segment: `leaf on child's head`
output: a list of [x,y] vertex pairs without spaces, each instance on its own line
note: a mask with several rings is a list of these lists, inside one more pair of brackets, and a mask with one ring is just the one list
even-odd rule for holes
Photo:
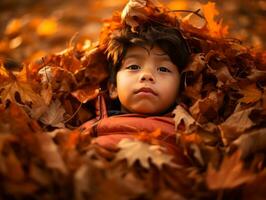
[[228,32],[228,27],[222,25],[222,20],[221,20],[218,22],[216,22],[214,18],[219,14],[219,13],[215,7],[215,3],[213,2],[208,2],[207,4],[202,6],[202,7],[206,21],[207,21],[207,27],[209,30],[210,35],[214,37],[221,37],[226,36],[226,35]]
[[160,169],[162,169],[163,165],[166,165],[174,167],[176,166],[172,161],[173,157],[163,152],[164,149],[160,146],[156,145],[152,145],[136,140],[126,139],[122,139],[118,144],[118,148],[119,146],[120,150],[117,154],[115,159],[118,161],[121,160],[127,160],[129,166],[133,166],[137,160],[138,161],[139,161],[142,167],[149,169],[151,165],[150,162]]
[[122,21],[126,23],[127,25],[131,26],[132,31],[134,31],[139,25],[139,21],[145,20],[148,19],[152,12],[156,12],[155,8],[156,9],[157,9],[161,7],[161,4],[156,0],[129,0],[129,1],[123,10],[121,16]]

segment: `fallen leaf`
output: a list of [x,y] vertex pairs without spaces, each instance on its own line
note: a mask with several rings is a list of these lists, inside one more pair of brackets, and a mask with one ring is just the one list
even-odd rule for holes
[[52,101],[45,113],[41,116],[39,120],[46,125],[49,125],[54,127],[63,128],[64,126],[64,116],[65,110],[62,106],[61,102],[57,99],[54,101]]
[[128,164],[130,167],[134,165],[136,161],[139,161],[142,167],[149,169],[150,167],[150,162],[160,169],[162,169],[163,165],[166,165],[174,167],[176,165],[171,161],[173,157],[167,154],[163,153],[163,149],[161,146],[155,145],[150,145],[146,143],[137,140],[123,139],[118,144],[118,148],[119,146],[120,150],[116,155],[116,156],[115,160],[119,161],[120,160],[127,160]]
[[252,103],[256,102],[260,100],[262,96],[262,92],[257,88],[256,84],[250,84],[252,85],[248,85],[245,87],[240,89],[240,93],[244,96],[238,100],[238,102],[243,103]]
[[246,157],[255,153],[259,151],[266,150],[266,128],[261,128],[263,129],[254,130],[249,132],[242,135],[238,138],[232,143],[230,148],[234,148],[235,146],[239,149],[242,158],[246,158]]
[[237,138],[238,137],[247,130],[256,124],[249,118],[249,116],[254,109],[255,108],[251,108],[236,112],[229,116],[223,123],[218,126],[220,128],[222,137],[225,144],[226,145],[231,141]]
[[[0,90],[1,98],[3,102],[7,102],[9,100],[13,102],[23,103],[27,104],[28,103],[38,104],[42,99],[39,94],[35,92],[32,88],[32,85],[28,82],[21,82],[17,80],[11,80],[11,81],[4,83],[1,87],[0,85]],[[16,94],[18,94],[21,100],[21,102],[18,102],[16,98]]]
[[173,112],[175,116],[174,117],[176,131],[180,129],[180,124],[182,127],[182,122],[184,125],[184,133],[190,133],[194,132],[197,128],[198,124],[199,125],[195,120],[182,106],[178,105]]
[[245,169],[244,168],[242,160],[240,160],[240,156],[239,152],[236,152],[236,153],[229,157],[225,157],[218,171],[216,170],[211,166],[209,166],[207,171],[206,178],[207,185],[209,189],[214,190],[231,189],[250,182],[254,179],[256,175],[250,171]]
[[44,160],[47,167],[52,169],[56,169],[60,171],[61,173],[66,174],[68,171],[66,166],[63,160],[61,154],[60,156],[59,150],[56,144],[55,144],[50,136],[44,133],[39,133],[35,135],[35,136],[39,145],[40,150],[40,154]]
[[96,98],[99,93],[99,85],[90,85],[79,89],[72,92],[71,91],[71,95],[78,99],[81,103],[86,103],[91,100],[95,98]]

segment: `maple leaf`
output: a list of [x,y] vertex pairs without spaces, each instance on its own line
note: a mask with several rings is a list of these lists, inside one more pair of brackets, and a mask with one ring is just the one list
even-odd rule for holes
[[243,184],[251,181],[255,178],[255,174],[254,174],[250,171],[244,169],[243,163],[240,159],[240,155],[238,151],[231,156],[229,157],[225,157],[221,165],[219,170],[217,172],[212,166],[208,166],[207,174],[206,176],[206,180],[208,188],[212,190],[229,189],[234,188]]
[[217,23],[214,19],[217,14],[219,14],[219,13],[215,7],[215,3],[213,2],[208,2],[207,4],[202,6],[202,7],[206,21],[207,21],[207,26],[209,30],[210,33],[209,34],[214,37],[220,37],[224,36],[229,32],[227,31],[228,27],[227,26],[223,27],[222,24],[222,20],[221,20],[218,22]]
[[117,154],[115,159],[118,161],[119,160],[127,160],[129,166],[131,166],[137,161],[139,161],[142,166],[147,169],[149,169],[150,165],[149,161],[159,168],[160,170],[164,164],[170,166],[174,167],[176,166],[172,161],[173,157],[170,155],[163,153],[164,149],[160,146],[156,145],[150,145],[146,143],[137,140],[123,139],[118,144],[118,148],[119,146],[120,150]]
[[17,80],[12,80],[12,79],[7,82],[3,84],[0,88],[1,93],[0,93],[2,101],[5,102],[9,100],[13,102],[17,102],[16,95],[18,93],[20,97],[22,103],[31,103],[38,104],[42,99],[40,95],[38,95],[34,90],[33,92],[32,85],[31,86],[30,82],[21,82]]
[[183,123],[184,123],[185,129],[184,127],[184,132],[187,133],[191,133],[195,131],[196,130],[198,125],[199,125],[195,120],[182,106],[178,105],[173,112],[175,116],[174,118],[175,124],[176,129],[178,130],[180,125]]
[[51,126],[60,128],[64,127],[64,116],[65,110],[62,106],[60,101],[58,99],[56,100],[51,102],[51,103],[45,113],[41,116],[39,120],[46,125],[51,125]]

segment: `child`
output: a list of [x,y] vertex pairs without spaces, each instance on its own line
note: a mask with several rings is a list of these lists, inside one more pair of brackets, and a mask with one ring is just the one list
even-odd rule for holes
[[120,35],[110,39],[106,53],[111,65],[110,69],[111,73],[108,87],[109,94],[112,100],[119,102],[119,109],[115,111],[110,109],[110,104],[106,105],[103,95],[98,96],[98,115],[95,120],[90,121],[83,125],[84,132],[88,133],[95,137],[97,137],[94,142],[109,149],[115,149],[118,142],[124,138],[133,138],[135,134],[142,132],[151,133],[158,129],[162,132],[158,139],[159,143],[167,148],[169,152],[180,153],[176,145],[174,123],[172,112],[176,105],[180,86],[180,73],[187,63],[189,56],[189,51],[186,43],[179,31],[173,27],[169,27],[153,22],[148,21],[139,26],[136,32],[132,32],[130,27],[123,28]]

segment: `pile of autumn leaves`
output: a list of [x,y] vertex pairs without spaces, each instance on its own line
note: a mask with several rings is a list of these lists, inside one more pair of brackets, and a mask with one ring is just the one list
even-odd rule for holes
[[[130,1],[121,15],[115,15],[111,20],[106,22],[98,44],[79,43],[71,44],[65,51],[42,58],[38,62],[25,66],[20,72],[7,70],[9,63],[2,59],[0,69],[0,178],[0,195],[1,199],[139,199],[263,199],[266,186],[265,156],[266,136],[266,63],[265,52],[256,52],[243,46],[238,41],[231,39],[222,39],[223,30],[218,24],[216,28],[209,27],[195,28],[184,20],[177,25],[175,15],[155,1]],[[190,167],[177,166],[172,160],[173,157],[160,151],[160,147],[149,143],[161,134],[157,131],[144,136],[141,132],[138,140],[123,140],[118,144],[119,152],[109,151],[99,146],[91,144],[92,138],[88,135],[83,135],[78,127],[93,116],[95,99],[108,78],[107,62],[104,52],[107,39],[122,26],[121,21],[135,29],[141,21],[152,18],[166,23],[180,27],[190,45],[193,53],[191,61],[182,74],[183,87],[179,106],[174,110],[177,142],[192,163]]]

